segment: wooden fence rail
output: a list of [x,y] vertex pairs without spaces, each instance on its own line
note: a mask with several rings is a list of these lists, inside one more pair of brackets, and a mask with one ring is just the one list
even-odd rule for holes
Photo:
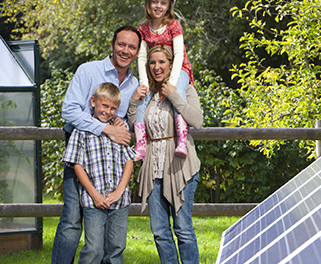
[[[321,135],[320,122],[316,121],[316,128],[231,128],[215,127],[203,128],[200,130],[190,129],[191,134],[195,140],[257,140],[261,139],[266,140],[270,139],[279,140],[315,140],[317,144],[317,149],[321,150],[320,144],[321,140]],[[0,127],[0,140],[64,140],[64,133],[62,129],[58,128],[30,127]],[[60,216],[62,211],[62,204],[0,204],[0,217],[41,217],[45,216],[50,217]],[[193,216],[242,216],[254,208],[257,204],[240,204],[193,204]],[[141,216],[140,212],[141,204],[131,204],[129,210],[129,215],[134,216]],[[148,209],[142,214],[148,216]],[[317,156],[321,155],[317,152]],[[131,138],[134,138],[133,133]]]
[[[321,140],[321,129],[317,128],[243,128],[221,127],[209,127],[198,130],[190,129],[191,134],[195,140],[257,140],[261,139],[263,140],[267,139],[284,140]],[[58,128],[30,127],[0,127],[0,140],[64,140],[64,133],[62,129]]]
[[[61,216],[63,204],[29,204],[0,204],[0,217],[59,217]],[[253,203],[241,204],[242,203],[232,204],[211,204],[199,203],[193,205],[193,216],[242,216],[254,208],[257,204]],[[141,214],[141,203],[132,203],[129,207],[129,216],[149,216],[148,208]]]

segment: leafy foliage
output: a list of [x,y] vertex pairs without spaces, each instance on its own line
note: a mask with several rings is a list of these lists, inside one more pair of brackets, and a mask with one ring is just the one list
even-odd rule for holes
[[[52,79],[47,79],[41,88],[41,108],[42,126],[49,127],[55,127],[62,128],[65,124],[65,120],[61,116],[62,102],[69,83],[73,76],[73,74],[59,70],[53,67],[52,72]],[[42,141],[42,150],[43,154],[42,156],[43,168],[42,166],[44,185],[44,192],[53,194],[59,196],[63,194],[62,182],[63,180],[63,162],[61,161],[63,153],[65,149],[65,144],[63,140]]]
[[[314,127],[314,121],[320,119],[321,108],[320,99],[320,49],[321,45],[320,26],[321,1],[308,0],[300,1],[273,1],[249,1],[243,9],[232,8],[233,14],[248,21],[250,26],[255,29],[256,33],[245,33],[241,39],[241,48],[245,50],[248,62],[233,66],[233,78],[237,78],[242,87],[238,91],[246,107],[239,112],[237,119],[229,119],[228,121],[232,126],[253,127]],[[251,141],[252,146],[260,146],[268,157],[273,155],[273,148],[285,143],[285,141]],[[266,63],[265,57],[260,57],[258,51],[264,49],[268,56],[286,59],[284,64],[274,67]],[[268,27],[266,21],[266,17],[273,17],[278,24],[285,19],[289,20],[285,28],[280,27],[276,28]],[[311,142],[307,147],[311,152],[314,148]],[[313,152],[310,157],[314,156]]]
[[[285,145],[280,148],[275,150],[275,154],[272,158],[268,158],[261,152],[259,148],[250,146],[248,141],[239,141],[230,140],[226,141],[196,141],[198,155],[201,161],[201,169],[200,173],[201,177],[195,197],[195,202],[240,202],[244,203],[255,202],[260,202],[279,188],[312,162],[307,160],[307,155],[305,150],[298,147],[299,142],[288,141]],[[219,77],[215,77],[215,72],[205,71],[201,73],[201,81],[196,83],[204,116],[204,125],[209,127],[216,126],[225,126],[227,120],[238,118],[238,114],[242,109],[243,100],[231,89],[225,86]]]

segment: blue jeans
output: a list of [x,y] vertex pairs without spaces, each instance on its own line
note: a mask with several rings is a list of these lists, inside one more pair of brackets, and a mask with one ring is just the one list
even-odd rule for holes
[[[83,208],[84,218],[85,240],[85,244],[80,253],[79,260],[79,264],[95,263],[100,264],[104,258],[104,262],[102,263],[121,264],[123,259],[123,252],[126,247],[127,228],[128,218],[128,206],[124,208],[113,210],[106,209],[102,210],[95,208]],[[104,257],[105,252],[107,253]]]
[[172,235],[170,220],[170,210],[173,218],[173,229],[178,241],[178,247],[182,264],[195,264],[199,263],[199,254],[197,242],[192,222],[192,208],[195,191],[198,183],[199,173],[196,173],[188,182],[183,191],[184,193],[185,201],[179,210],[176,215],[174,209],[163,195],[163,179],[154,179],[154,187],[148,199],[148,206],[150,217],[151,228],[161,262],[165,264],[178,264],[179,262],[175,242]]
[[[63,202],[64,200],[63,210],[56,232],[52,253],[52,264],[69,264],[74,263],[74,258],[79,242],[82,232],[82,209],[80,205],[79,195],[78,188],[78,180],[73,168],[64,166],[64,174],[63,183],[64,197]],[[65,133],[65,141],[67,146],[70,135],[69,133]]]
[[75,173],[73,168],[65,166],[64,171],[63,187],[64,191],[64,200],[63,211],[61,216],[60,221],[57,227],[52,254],[52,264],[70,264],[74,262],[74,258],[82,232],[82,209],[80,205],[78,189],[77,177]]
[[[136,123],[144,123],[144,118],[145,112],[150,101],[154,94],[151,90],[148,95],[145,96],[144,100],[140,100],[137,104],[136,121]],[[189,84],[189,77],[187,73],[183,70],[181,70],[179,79],[178,80],[176,86],[177,91],[180,96],[186,101],[186,91],[187,87]],[[174,111],[175,115],[179,114],[178,113],[175,108]]]

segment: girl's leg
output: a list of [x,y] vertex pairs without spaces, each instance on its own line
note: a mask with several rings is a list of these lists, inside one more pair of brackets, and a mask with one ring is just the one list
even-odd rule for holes
[[[152,91],[148,91],[150,92],[145,96],[144,100],[139,100],[139,102],[137,104],[136,121],[136,123],[144,123],[144,117],[146,110],[147,107],[150,101],[154,94]],[[186,88],[185,89],[186,91]]]
[[146,109],[153,95],[153,91],[150,91],[148,95],[145,96],[144,100],[140,100],[137,105],[136,121],[134,124],[134,129],[136,141],[135,151],[136,153],[134,159],[134,161],[143,160],[145,156],[146,149],[147,143],[147,137],[145,125],[144,121],[144,117]]
[[[186,157],[187,155],[187,136],[188,128],[187,124],[183,118],[181,114],[178,113],[176,109],[174,109],[175,118],[175,122],[178,139],[177,147],[174,152],[174,155],[181,157]],[[189,77],[187,73],[183,70],[182,71],[181,69],[180,76],[176,85],[176,87],[177,91],[182,98],[186,101],[186,89],[189,84]]]

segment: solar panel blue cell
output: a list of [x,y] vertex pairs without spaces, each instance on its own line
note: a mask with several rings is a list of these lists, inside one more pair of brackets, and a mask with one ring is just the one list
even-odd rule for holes
[[[266,263],[270,264],[275,263],[319,263],[317,262],[312,262],[316,259],[321,260],[319,251],[316,245],[320,245],[321,227],[321,159],[318,159],[281,188],[265,200],[223,233],[220,250],[216,264],[231,263],[235,264],[240,263]],[[306,259],[306,254],[313,254]]]

